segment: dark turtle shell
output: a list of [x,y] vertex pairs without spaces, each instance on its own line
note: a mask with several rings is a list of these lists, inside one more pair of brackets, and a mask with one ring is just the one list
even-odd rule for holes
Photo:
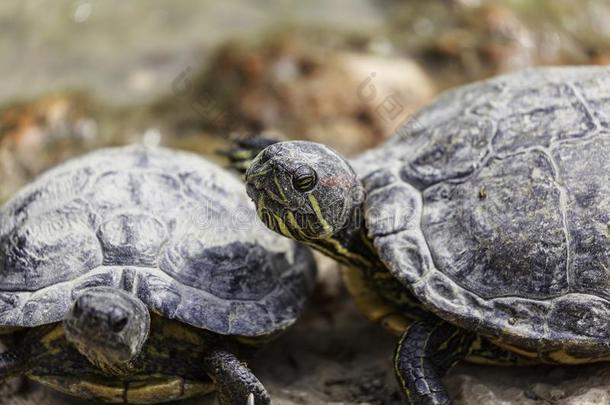
[[221,334],[248,336],[265,335],[284,328],[296,319],[313,287],[315,268],[311,255],[307,250],[269,231],[259,223],[241,182],[234,176],[208,161],[189,153],[137,146],[98,151],[64,164],[52,170],[18,193],[0,212],[0,326],[31,327],[61,321],[79,291],[92,286],[111,286],[133,292],[157,314]]
[[610,69],[599,67],[534,69],[470,85],[447,93],[414,117],[387,144],[354,162],[369,192],[367,204],[367,226],[381,257],[395,277],[410,287],[416,296],[440,316],[462,326],[532,350],[549,351],[566,348],[573,353],[610,353]]

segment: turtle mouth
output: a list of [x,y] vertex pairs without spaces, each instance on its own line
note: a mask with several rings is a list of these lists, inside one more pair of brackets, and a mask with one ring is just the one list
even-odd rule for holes
[[264,187],[248,184],[247,187],[247,192],[253,202],[255,203],[257,210],[268,209],[273,211],[278,210],[285,210],[296,211],[297,209],[289,205],[272,191]]
[[305,206],[304,208],[287,206],[286,204],[272,197],[274,195],[265,189],[256,188],[256,191],[250,190],[249,193],[256,207],[257,215],[266,227],[284,236],[295,240],[304,241],[309,241],[317,239],[323,234],[323,227],[317,219],[311,207]]

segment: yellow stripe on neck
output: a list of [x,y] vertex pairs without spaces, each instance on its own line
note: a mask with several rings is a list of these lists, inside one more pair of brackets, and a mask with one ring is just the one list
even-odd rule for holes
[[264,198],[265,197],[261,194],[256,205],[257,210],[257,214],[259,218],[262,218],[262,211],[265,206]]
[[284,222],[279,215],[275,214],[273,214],[274,217],[278,225],[278,227],[283,236],[284,236],[291,239],[295,239]]
[[319,204],[317,200],[313,194],[308,194],[308,197],[311,207],[316,215],[320,224],[321,224],[324,230],[325,234],[332,234],[332,230],[333,230],[329,223],[326,221],[321,211]]
[[279,193],[280,193],[280,196],[284,202],[288,202],[287,198],[285,194],[277,177],[278,176],[274,176],[274,181]]
[[[355,265],[365,267],[369,267],[373,264],[361,255],[352,252],[345,248],[338,240],[329,237],[324,240],[330,243],[338,255],[348,259],[349,263]],[[308,197],[312,208],[319,222],[322,226],[325,234],[332,235],[332,228],[328,222],[324,218],[317,200],[311,193]]]

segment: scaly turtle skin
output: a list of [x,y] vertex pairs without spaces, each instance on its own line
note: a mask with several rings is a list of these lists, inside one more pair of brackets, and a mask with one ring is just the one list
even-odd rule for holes
[[599,67],[538,68],[450,90],[404,125],[390,141],[349,162],[319,143],[285,142],[268,146],[254,161],[247,173],[247,190],[267,226],[288,237],[310,245],[354,268],[347,277],[357,300],[370,316],[403,333],[396,354],[396,372],[410,403],[421,404],[451,402],[440,378],[449,367],[462,358],[483,363],[500,354],[499,364],[538,362],[572,364],[610,360],[610,69]]
[[314,284],[315,266],[309,250],[278,236],[258,224],[240,180],[196,155],[157,148],[128,147],[95,152],[57,167],[21,191],[0,210],[0,331],[11,334],[12,347],[0,356],[0,380],[20,373],[54,388],[78,396],[112,402],[153,403],[184,398],[217,390],[221,404],[270,403],[264,387],[241,360],[292,324],[302,310]]

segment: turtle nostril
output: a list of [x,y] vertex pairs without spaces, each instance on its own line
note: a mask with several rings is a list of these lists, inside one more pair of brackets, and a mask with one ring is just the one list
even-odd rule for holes
[[126,317],[120,317],[122,318],[114,319],[110,320],[110,326],[112,330],[112,331],[117,333],[122,331],[126,326],[128,322],[128,318]]
[[124,310],[114,307],[108,314],[108,322],[110,329],[114,332],[121,332],[126,326],[128,322],[128,317]]
[[72,312],[74,316],[74,317],[78,318],[82,315],[83,311],[81,306],[79,303],[79,301],[76,301],[73,306]]

